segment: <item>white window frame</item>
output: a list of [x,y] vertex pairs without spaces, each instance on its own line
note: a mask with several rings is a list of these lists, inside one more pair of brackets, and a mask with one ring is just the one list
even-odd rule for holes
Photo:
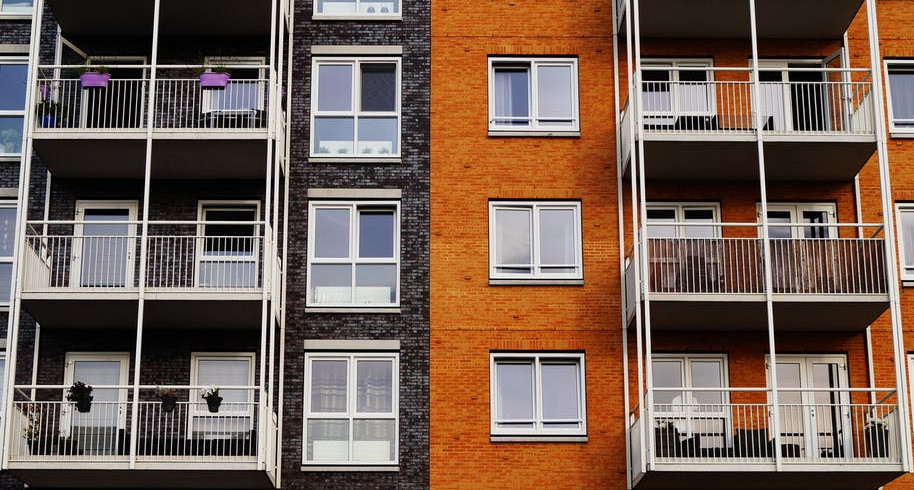
[[[107,362],[114,361],[119,362],[119,385],[127,385],[130,362],[130,352],[97,352],[67,351],[65,355],[64,376],[64,384],[68,386],[76,382],[74,369],[76,361],[93,362]],[[72,425],[73,412],[71,404],[64,403],[61,412],[61,436],[69,437]],[[126,429],[127,388],[118,389],[118,404],[125,409],[119,410],[117,416],[117,428]],[[62,400],[66,401],[66,391],[62,395]]]
[[[312,60],[311,75],[311,103],[309,153],[310,157],[341,159],[400,158],[402,153],[402,58],[398,56],[360,56],[352,57],[314,56]],[[394,112],[370,111],[361,111],[361,64],[394,64],[396,74],[395,91],[395,108]],[[350,103],[351,111],[318,111],[319,77],[319,65],[348,65],[352,67],[352,89]],[[314,149],[315,133],[315,120],[319,117],[344,117],[353,119],[353,152],[349,154],[323,153],[315,153]],[[359,122],[360,118],[370,119],[375,118],[391,118],[396,117],[397,123],[397,151],[387,154],[359,154]]]
[[[214,259],[218,261],[230,261],[241,262],[239,256],[204,255],[205,245],[206,211],[211,210],[248,210],[253,207],[255,214],[255,223],[259,221],[261,217],[260,201],[254,200],[199,200],[198,205],[197,245],[195,249],[194,287],[201,287],[199,284],[201,264]],[[260,250],[263,235],[260,231],[262,226],[258,224],[252,224],[253,230],[252,238],[253,242],[252,254],[249,261],[254,264],[255,272],[255,285],[251,288],[258,288],[261,281]],[[205,287],[204,289],[252,289],[231,285]],[[209,223],[215,225],[219,223],[214,221]]]
[[[0,312],[6,309],[11,305],[11,300],[15,286],[15,279],[11,276],[15,275],[15,270],[13,258],[13,255],[5,256],[0,255],[0,264],[9,263],[12,267],[10,283],[10,295],[5,297],[0,294]],[[16,220],[19,219],[17,202],[16,200],[2,199],[0,202],[0,208],[8,208],[16,211]],[[16,224],[14,221],[14,241],[19,239],[15,235]]]
[[[23,100],[23,108],[20,110],[0,110],[0,117],[20,117],[23,123],[22,128],[22,135],[25,135],[27,128],[25,100]],[[28,69],[28,58],[19,56],[0,56],[0,64],[9,65],[24,65]],[[22,149],[17,153],[6,152],[4,147],[0,146],[0,159],[5,160],[13,159],[18,161],[21,157],[22,153]],[[0,19],[2,19],[8,14],[0,14]],[[0,0],[1,5],[3,0]]]
[[901,279],[905,281],[914,281],[914,263],[910,264],[905,264],[905,254],[904,235],[905,231],[901,225],[902,221],[900,216],[904,213],[910,213],[914,214],[914,202],[896,202],[895,206],[896,212],[898,255],[901,274]]
[[[355,200],[348,201],[330,200],[315,200],[309,202],[308,215],[308,249],[306,306],[321,308],[325,307],[364,308],[376,308],[399,307],[402,287],[401,280],[401,224],[400,201],[396,200],[361,201]],[[364,207],[371,208],[387,208],[394,211],[394,236],[394,258],[358,258],[359,229],[358,224],[359,209]],[[350,213],[348,258],[315,258],[316,209],[348,209]],[[394,303],[356,303],[356,273],[357,265],[376,264],[396,265],[396,280],[397,288]],[[350,303],[323,303],[315,302],[312,296],[311,277],[311,269],[314,264],[322,264],[351,265],[351,283],[352,291]]]
[[[587,436],[585,353],[533,352],[491,352],[490,357],[490,435],[578,436]],[[541,367],[544,362],[548,364],[552,362],[577,363],[579,375],[578,386],[579,397],[578,401],[579,413],[578,419],[545,420],[543,416],[542,397]],[[501,420],[497,419],[498,409],[498,394],[497,365],[510,363],[525,364],[532,364],[533,368],[534,398],[534,417],[530,420]],[[498,424],[506,422],[524,422],[534,424],[533,428],[520,428],[512,429],[499,427]],[[543,423],[578,423],[579,427],[575,429],[565,428],[545,428]]]
[[885,79],[888,117],[890,133],[901,135],[905,137],[914,137],[914,126],[910,127],[896,127],[894,113],[889,74],[894,69],[900,69],[903,71],[910,72],[914,77],[914,59],[890,59],[883,62]]
[[[791,224],[801,224],[800,219],[804,211],[820,211],[825,212],[828,220],[826,224],[810,224],[806,226],[794,226],[790,227],[792,239],[800,239],[804,238],[802,232],[803,228],[825,228],[828,233],[828,238],[837,238],[837,226],[828,226],[837,222],[837,207],[835,203],[822,202],[806,203],[769,202],[767,206],[769,212],[774,211],[785,211],[791,213]],[[757,202],[757,212],[758,222],[761,223],[761,204]],[[763,231],[759,226],[759,237]]]
[[[529,279],[550,280],[583,279],[583,257],[581,205],[581,201],[489,201],[489,279],[510,279],[525,280]],[[540,221],[539,212],[543,209],[573,210],[575,217],[575,226],[574,246],[576,254],[575,264],[548,265],[547,268],[562,267],[574,267],[578,271],[574,273],[543,273],[539,271],[544,267],[540,260],[540,250],[539,233]],[[496,211],[500,209],[522,209],[531,211],[531,264],[496,264]],[[514,274],[497,272],[497,268],[513,265],[522,266],[529,265],[531,274]]]
[[[574,57],[489,57],[488,62],[488,114],[488,130],[493,133],[504,132],[537,132],[546,131],[560,133],[572,133],[580,131],[579,83],[578,70],[578,59]],[[572,110],[572,125],[568,126],[562,125],[539,124],[538,103],[538,70],[539,66],[553,66],[570,67],[572,74],[571,86]],[[528,96],[528,119],[530,123],[528,126],[508,126],[496,124],[495,68],[507,66],[522,68],[525,64],[529,75]]]
[[[400,369],[399,364],[400,356],[398,352],[388,351],[367,351],[363,352],[306,352],[305,359],[304,394],[302,445],[302,465],[343,465],[358,466],[381,465],[399,465],[399,419]],[[392,411],[388,413],[369,412],[361,413],[357,412],[357,362],[366,360],[392,361],[393,365]],[[325,361],[341,360],[347,362],[347,412],[311,412],[311,390],[312,364],[314,360]],[[327,461],[323,460],[311,461],[307,460],[307,428],[309,419],[336,419],[349,421],[349,461]],[[379,420],[394,420],[394,459],[379,461],[352,460],[354,437],[353,424],[356,419]]]
[[[681,380],[684,399],[678,410],[659,411],[651,407],[654,415],[689,419],[695,417],[702,419],[720,416],[724,421],[724,427],[729,433],[722,436],[725,444],[729,445],[729,435],[730,425],[727,421],[729,420],[729,411],[722,407],[720,412],[694,410],[695,403],[692,382],[692,362],[697,361],[706,362],[713,361],[718,363],[721,367],[721,404],[727,406],[730,402],[729,389],[728,355],[713,353],[664,353],[660,354],[651,354],[651,363],[658,361],[665,362],[675,361],[680,363],[681,369]],[[664,389],[664,393],[675,392]],[[654,406],[658,405],[655,399]],[[671,403],[670,407],[677,406]]]
[[[717,104],[714,65],[714,60],[710,58],[650,58],[642,61],[641,66],[653,68],[666,68],[669,75],[669,81],[665,83],[670,83],[670,111],[651,111],[645,110],[644,115],[651,117],[706,116],[717,116]],[[703,68],[707,68],[706,79],[708,103],[707,111],[682,110],[682,101],[680,95],[680,68]],[[654,72],[661,72],[664,70],[647,70]],[[647,82],[651,83],[663,83],[665,82]],[[642,85],[638,90],[644,90]]]
[[394,2],[381,2],[369,0],[355,0],[355,13],[330,13],[318,12],[317,1],[314,2],[312,18],[316,20],[402,20],[403,0],[397,0],[399,3],[398,12],[383,13],[379,12],[373,13],[364,13],[360,12],[362,3],[391,3],[392,6]]
[[[202,400],[203,389],[191,389],[189,395],[190,410],[187,425],[186,437],[192,440],[194,433],[193,426],[196,418],[205,419],[219,418],[228,416],[234,418],[247,417],[249,421],[248,430],[254,430],[254,389],[246,390],[248,394],[248,408],[244,410],[226,410],[221,407],[218,413],[212,413],[208,411],[206,402]],[[198,363],[202,360],[229,361],[233,360],[248,361],[250,366],[249,378],[251,381],[250,386],[255,386],[256,358],[256,353],[252,352],[191,352],[190,376],[191,386],[202,386],[198,379]]]
[[31,18],[35,9],[35,0],[32,0],[32,6],[30,10],[26,12],[24,11],[20,12],[16,11],[3,11],[2,8],[4,1],[0,0],[0,19],[6,20],[27,18]]
[[[710,210],[713,214],[713,223],[696,222],[695,226],[705,226],[714,229],[714,238],[719,238],[721,235],[721,227],[713,224],[721,222],[721,216],[720,203],[716,202],[687,202],[665,201],[649,201],[646,205],[647,211],[658,210],[673,210],[675,215],[674,222],[686,223],[685,212],[691,210]],[[648,218],[647,229],[649,229],[650,225],[675,227],[677,238],[684,238],[687,234],[688,225],[665,225],[661,222],[652,223]]]

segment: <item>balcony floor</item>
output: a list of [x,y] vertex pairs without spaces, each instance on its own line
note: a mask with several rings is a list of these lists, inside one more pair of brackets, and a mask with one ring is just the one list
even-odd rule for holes
[[149,488],[152,481],[156,488],[222,488],[240,489],[273,488],[274,484],[266,471],[256,469],[256,463],[142,463],[138,462],[136,470],[129,470],[126,462],[97,464],[56,462],[36,462],[24,463],[10,462],[9,467],[10,473],[33,487],[42,488]]
[[703,465],[684,470],[678,469],[684,465],[673,465],[657,464],[658,470],[646,472],[634,487],[638,490],[726,490],[737,488],[744,490],[767,490],[775,488],[814,490],[874,490],[904,474],[901,465],[846,464],[838,465],[796,465],[784,464],[781,472],[775,472],[772,464],[768,471],[751,469],[753,465],[745,464],[735,464],[729,467],[722,465]]

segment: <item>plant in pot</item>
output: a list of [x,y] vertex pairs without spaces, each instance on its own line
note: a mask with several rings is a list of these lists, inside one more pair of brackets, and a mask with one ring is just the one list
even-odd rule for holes
[[104,66],[96,66],[86,65],[82,70],[80,77],[80,82],[83,87],[107,87],[111,76],[108,71],[108,68]]
[[219,394],[219,388],[215,386],[210,386],[203,391],[202,398],[207,401],[208,408],[210,413],[218,413],[221,404],[223,399]]
[[93,398],[91,395],[93,387],[80,381],[75,381],[67,391],[66,399],[71,402],[74,402],[79,413],[86,413],[90,412]]
[[868,420],[864,428],[864,435],[867,451],[870,457],[879,458],[889,457],[889,430],[886,422],[882,419],[873,417]]
[[161,402],[162,409],[163,413],[171,413],[175,411],[177,400],[177,391],[169,388],[159,388],[156,389],[156,396]]
[[224,89],[227,87],[230,75],[224,66],[216,66],[210,68],[204,67],[198,68],[198,76],[201,88],[206,89]]

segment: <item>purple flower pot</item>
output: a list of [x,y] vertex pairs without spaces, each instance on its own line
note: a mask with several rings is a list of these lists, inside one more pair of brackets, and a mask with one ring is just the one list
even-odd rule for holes
[[199,75],[200,84],[201,88],[216,89],[222,89],[226,88],[230,77],[229,73],[219,72],[204,72]]
[[110,79],[111,75],[107,73],[90,72],[86,72],[80,75],[80,82],[83,87],[107,87]]

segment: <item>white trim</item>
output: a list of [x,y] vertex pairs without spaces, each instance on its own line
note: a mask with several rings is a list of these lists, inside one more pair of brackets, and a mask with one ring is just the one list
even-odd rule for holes
[[884,59],[883,64],[886,87],[885,94],[886,98],[889,129],[892,137],[905,138],[909,138],[914,137],[914,124],[908,127],[896,127],[893,111],[894,111],[892,100],[892,91],[890,83],[890,67],[902,67],[902,70],[911,72],[914,77],[914,59]]
[[[540,200],[518,201],[499,201],[491,200],[489,206],[489,279],[523,280],[528,279],[559,280],[566,279],[583,280],[583,259],[581,201],[550,201]],[[574,234],[572,238],[574,242],[575,264],[550,264],[545,266],[541,263],[540,256],[541,247],[539,230],[540,222],[540,211],[546,209],[572,210],[574,216]],[[497,244],[496,211],[502,209],[529,210],[530,219],[530,246],[531,262],[527,264],[500,264],[496,263],[497,251]],[[528,269],[530,273],[500,273],[497,269],[515,265],[518,269]],[[543,268],[574,268],[577,272],[569,273],[543,273]]]
[[[721,221],[720,202],[714,202],[656,201],[646,201],[646,208],[647,212],[654,211],[671,210],[674,214],[674,222],[685,222],[689,221],[685,215],[686,211],[703,210],[712,212],[712,222],[696,221],[695,227],[707,227],[712,228],[714,238],[721,237],[721,227],[714,225]],[[681,225],[679,226],[674,226],[676,237],[687,237],[689,225]],[[664,222],[653,222],[648,219],[646,228],[648,237],[652,238],[650,234],[650,226],[652,223],[655,227],[670,226],[662,224]]]
[[[905,230],[903,226],[902,214],[906,213],[910,213],[914,214],[914,203],[902,202],[895,202],[898,242],[898,253],[901,278],[904,281],[914,281],[914,263],[910,264],[905,264]],[[914,234],[914,228],[908,233]],[[914,240],[914,236],[910,237]]]
[[[303,430],[302,443],[302,465],[310,468],[313,464],[317,467],[340,466],[363,467],[369,465],[379,465],[379,467],[391,467],[399,464],[399,435],[400,431],[399,414],[400,371],[399,366],[400,356],[398,352],[376,352],[358,353],[338,352],[306,352],[304,362]],[[345,361],[347,369],[346,410],[341,412],[311,412],[311,387],[312,365],[315,360],[322,361]],[[359,361],[383,361],[391,363],[392,377],[391,412],[357,412],[357,367]],[[307,432],[309,419],[329,419],[349,421],[347,454],[349,460],[308,460],[308,436]],[[390,420],[394,422],[393,460],[353,461],[354,425],[355,420]]]
[[[314,56],[325,56],[329,55],[336,56],[344,56],[348,55],[352,56],[379,55],[399,56],[403,54],[403,50],[402,46],[394,45],[311,45],[311,54]],[[324,20],[329,20],[331,16],[314,16]],[[380,20],[378,16],[371,16],[367,18],[374,20]],[[347,19],[353,17],[346,17]]]
[[[400,201],[396,200],[372,201],[319,201],[309,201],[308,214],[308,251],[306,307],[356,308],[399,307],[401,295],[401,224]],[[360,228],[358,219],[362,209],[385,209],[393,211],[393,257],[377,258],[363,258],[358,256],[358,249]],[[345,257],[333,258],[315,258],[316,220],[316,212],[320,209],[348,210],[349,228],[348,233],[349,247]],[[396,293],[393,303],[356,303],[356,274],[358,265],[366,264],[396,265]],[[350,302],[315,302],[312,291],[312,265],[350,265]]]
[[126,246],[124,278],[124,285],[105,286],[105,288],[133,288],[133,283],[135,266],[134,261],[136,251],[137,231],[137,216],[138,202],[134,200],[77,200],[74,219],[79,223],[74,226],[73,243],[71,244],[70,277],[70,287],[81,288],[82,254],[83,248],[75,242],[81,242],[84,235],[84,226],[92,223],[85,223],[85,212],[89,209],[127,210],[128,214],[125,224],[127,228],[126,239]]
[[[221,410],[216,414],[211,413],[207,410],[200,410],[202,395],[201,390],[191,389],[188,394],[189,405],[186,438],[191,439],[194,433],[193,426],[196,418],[216,418],[227,415],[234,418],[246,415],[249,419],[249,431],[254,429],[254,416],[255,412],[254,403],[254,389],[245,390],[248,396],[247,403],[249,404],[247,409],[243,411],[233,411]],[[198,380],[198,362],[203,361],[247,361],[250,367],[249,376],[249,382],[238,384],[252,386],[255,382],[256,370],[255,366],[256,360],[256,353],[252,352],[191,352],[190,379],[191,385],[198,386],[205,385]]]
[[361,188],[345,189],[323,188],[308,188],[307,193],[307,199],[401,199],[403,192],[399,189],[371,189]]
[[400,351],[400,340],[396,339],[390,340],[348,340],[326,339],[306,339],[304,342],[304,350],[341,351],[339,352],[352,351],[379,350],[382,351]]
[[[644,110],[644,119],[652,118],[666,118],[684,116],[717,116],[717,102],[714,66],[714,58],[645,58],[641,63],[641,67],[669,68],[666,72],[668,74],[670,91],[670,111],[656,111]],[[682,108],[682,102],[679,89],[681,71],[677,68],[695,68],[705,67],[709,69],[705,72],[706,82],[694,82],[696,86],[702,83],[706,84],[707,110],[687,110]],[[663,83],[663,82],[642,81],[641,91],[644,92],[644,83]],[[647,72],[660,73],[664,70],[648,70]],[[697,70],[692,73],[702,73]],[[642,78],[645,71],[642,69]]]
[[[554,133],[575,133],[580,136],[580,109],[579,94],[578,61],[577,57],[488,57],[488,130],[490,136],[501,133],[508,137],[533,132],[528,136],[550,136]],[[567,67],[571,68],[571,113],[570,118],[571,124],[566,126],[542,123],[538,108],[538,80],[539,76],[537,68],[542,66]],[[496,101],[495,72],[497,67],[509,67],[527,70],[528,76],[528,126],[504,125],[496,124]]]
[[[585,353],[535,352],[490,352],[490,436],[544,436],[549,435],[572,436],[587,436]],[[546,420],[543,415],[543,396],[541,368],[544,362],[547,364],[556,362],[573,363],[577,366],[578,381],[578,418],[571,420]],[[509,363],[531,365],[533,377],[532,391],[534,407],[533,418],[528,420],[498,420],[498,390],[497,365]],[[576,423],[578,428],[546,428],[547,423]],[[534,426],[522,428],[508,428],[499,426],[510,423],[524,423]]]

